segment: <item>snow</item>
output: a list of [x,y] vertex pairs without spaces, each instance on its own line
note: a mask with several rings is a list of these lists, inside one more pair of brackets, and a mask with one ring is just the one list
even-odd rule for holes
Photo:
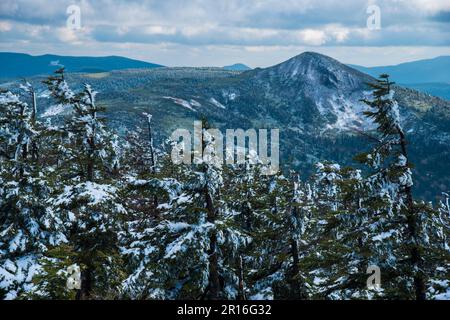
[[226,107],[215,99],[216,98],[210,98],[209,101],[215,106],[222,109],[226,109]]
[[0,104],[7,104],[20,103],[20,100],[18,96],[14,94],[9,91],[5,92],[7,93],[0,94]]
[[266,288],[255,294],[250,296],[249,299],[250,300],[262,301],[263,300],[273,300],[274,298],[274,294],[272,290],[272,288],[268,287],[270,288]]
[[224,90],[222,93],[222,97],[227,101],[235,101],[239,94],[233,91]]
[[188,245],[194,238],[195,232],[196,231],[192,230],[189,232],[184,236],[175,240],[175,241],[169,244],[166,249],[164,259],[168,259],[176,257],[179,253],[180,252],[184,252],[188,249]]
[[190,226],[189,224],[181,222],[173,223],[172,222],[167,224],[167,228],[171,231],[170,232],[176,233],[189,228]]
[[[56,198],[55,204],[56,206],[65,205],[69,205],[75,201],[79,201],[80,198],[89,200],[88,206],[95,206],[104,203],[110,202],[116,199],[117,188],[110,185],[99,184],[92,182],[86,182],[73,186],[66,186],[63,193]],[[121,206],[115,208],[120,211],[124,212],[126,210]]]
[[191,229],[183,235],[179,237],[171,243],[166,247],[164,259],[169,259],[174,258],[180,253],[184,253],[189,247],[192,243],[199,241],[198,237],[207,234],[210,229],[214,227],[214,225],[210,223],[204,223],[204,224],[188,226],[182,224],[180,225],[176,224],[174,228],[182,228],[182,230]]
[[59,92],[66,100],[70,100],[74,98],[75,96],[74,92],[70,89],[66,81],[62,81],[58,84],[58,86],[57,88]]
[[407,159],[404,155],[400,155],[398,158],[397,166],[402,167],[406,166],[407,164]]
[[67,104],[56,104],[58,105],[53,105],[48,108],[42,115],[42,117],[51,117],[56,116],[65,112],[70,111],[71,106]]
[[402,186],[410,187],[414,185],[413,184],[412,173],[410,169],[408,168],[399,178],[399,184]]
[[318,286],[323,284],[326,283],[327,279],[326,278],[322,278],[317,276],[315,276],[313,280],[313,283]]
[[[32,285],[31,282],[34,275],[40,270],[40,266],[37,262],[37,256],[33,255],[27,255],[16,259],[14,262],[8,259],[3,265],[0,265],[0,288],[12,288],[16,284],[25,284],[25,288],[30,289]],[[18,293],[15,289],[11,289],[7,294],[5,300],[12,300],[17,298]]]
[[373,237],[372,238],[373,241],[382,241],[388,238],[389,238],[395,234],[395,230],[391,230],[387,232],[383,232]]
[[443,286],[444,286],[448,288],[446,292],[439,294],[435,295],[434,298],[436,300],[450,300],[450,283],[447,281],[440,284]]
[[196,107],[201,107],[202,105],[197,101],[193,99],[192,98],[189,102],[191,106]]
[[148,118],[147,119],[147,122],[150,124],[153,117],[152,114],[150,114],[145,112],[143,113],[142,113],[144,117]]
[[166,96],[162,98],[173,101],[174,103],[190,110],[196,112],[196,111],[191,104],[187,101],[183,99],[167,96]]
[[26,243],[26,239],[23,234],[21,230],[20,230],[9,244],[9,250],[10,252],[14,252],[18,250],[23,251],[25,250]]
[[323,102],[318,103],[319,111],[322,115],[332,114],[336,116],[337,120],[332,124],[327,124],[327,129],[345,130],[357,128],[373,128],[373,121],[369,119],[362,113],[368,109],[365,104],[359,102],[355,102],[350,100],[342,95],[338,95],[334,94],[327,102],[331,109],[327,109],[323,107]]

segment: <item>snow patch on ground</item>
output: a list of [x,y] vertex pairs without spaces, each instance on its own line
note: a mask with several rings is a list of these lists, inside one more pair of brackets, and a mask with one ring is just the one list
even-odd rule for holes
[[222,109],[226,109],[226,107],[215,99],[214,98],[210,98],[210,100],[209,101],[215,106]]
[[191,103],[183,99],[178,98],[174,97],[166,96],[162,98],[173,101],[174,103],[190,110],[196,112],[196,111],[191,104]]
[[362,113],[367,110],[367,106],[361,102],[354,102],[346,98],[342,95],[333,95],[330,100],[326,101],[329,107],[325,107],[323,102],[321,100],[317,105],[318,109],[321,114],[325,116],[329,114],[335,115],[337,119],[334,124],[328,124],[325,129],[345,130],[359,128],[369,128],[373,127],[373,122]]
[[239,96],[238,93],[231,91],[224,90],[222,93],[223,98],[227,101],[232,101],[237,100],[235,99]]

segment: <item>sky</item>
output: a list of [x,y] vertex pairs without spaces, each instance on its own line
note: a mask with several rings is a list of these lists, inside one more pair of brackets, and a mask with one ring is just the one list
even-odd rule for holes
[[119,55],[169,66],[222,66],[238,63],[244,63],[252,67],[264,67],[276,64],[305,51],[315,51],[331,56],[343,62],[367,66],[388,65],[450,54],[450,0],[238,0],[0,0],[0,51],[29,53],[34,55],[47,54],[95,56]]

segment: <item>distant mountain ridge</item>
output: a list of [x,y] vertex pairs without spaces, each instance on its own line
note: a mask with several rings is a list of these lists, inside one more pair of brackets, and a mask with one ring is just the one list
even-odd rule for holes
[[375,77],[379,76],[380,74],[387,73],[400,85],[446,99],[450,101],[450,56],[442,56],[432,59],[415,61],[392,66],[366,67],[355,65],[349,65],[352,67],[360,71]]
[[390,66],[366,67],[355,65],[350,65],[351,67],[375,77],[378,77],[380,74],[385,73],[389,74],[398,83],[406,84],[421,83],[450,83],[450,56],[441,56],[431,59],[421,60],[399,64],[399,65]]
[[118,56],[96,57],[86,57],[64,56],[46,54],[48,55],[33,56],[28,54],[18,53],[0,52],[0,78],[10,78],[27,77],[52,73],[56,68],[64,67],[69,72],[92,73],[106,72],[114,70],[146,68],[152,68],[163,67],[160,65],[141,61]]
[[226,66],[224,66],[223,69],[229,71],[246,71],[251,70],[253,69],[244,64],[240,63],[237,63],[232,65]]

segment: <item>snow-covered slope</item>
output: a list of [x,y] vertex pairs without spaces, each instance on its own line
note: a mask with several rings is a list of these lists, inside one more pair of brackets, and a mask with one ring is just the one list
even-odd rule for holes
[[304,112],[303,107],[306,101],[312,101],[316,109],[320,114],[322,118],[323,129],[347,130],[356,127],[360,128],[370,125],[362,113],[367,108],[360,100],[367,95],[367,83],[376,81],[374,79],[345,65],[334,59],[317,53],[306,52],[278,65],[256,72],[255,77],[261,85],[265,86],[271,95],[278,95],[282,92],[285,97],[290,99],[298,105],[298,110]]

